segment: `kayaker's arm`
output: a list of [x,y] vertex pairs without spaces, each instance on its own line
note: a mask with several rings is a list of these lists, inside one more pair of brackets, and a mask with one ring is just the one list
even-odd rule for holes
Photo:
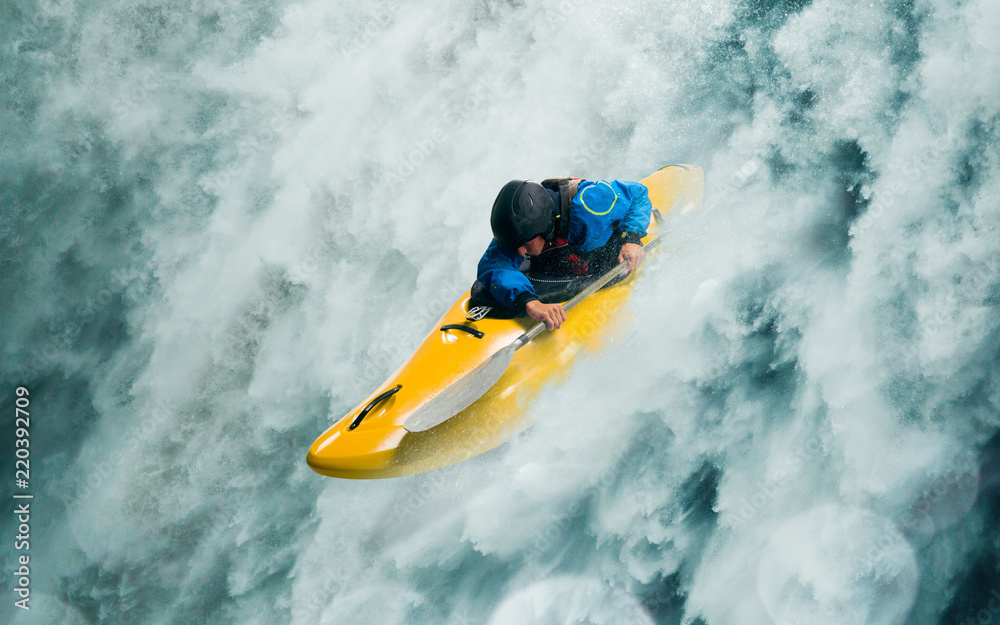
[[562,323],[566,321],[566,313],[561,304],[545,304],[538,300],[532,300],[526,306],[526,312],[528,316],[537,321],[544,321],[548,330],[551,331],[560,327]]
[[[647,230],[651,217],[652,205],[648,197],[648,190],[643,184],[636,182],[630,182],[616,181],[623,196],[632,201],[625,217],[621,222],[622,230],[625,234],[625,243],[641,246],[641,239],[647,234]],[[630,260],[630,269],[634,269]],[[620,256],[619,260],[624,259]]]
[[626,259],[629,265],[628,267],[629,271],[633,271],[638,265],[642,263],[646,255],[644,249],[640,244],[630,243],[625,243],[621,249],[618,258],[618,263]]
[[503,306],[525,313],[527,303],[538,300],[529,279],[518,270],[525,257],[519,255],[516,251],[504,250],[498,247],[495,241],[492,241],[478,264],[478,278],[488,290],[491,295]]
[[629,265],[629,271],[633,271],[645,259],[645,253],[642,247],[641,238],[646,235],[651,216],[652,206],[648,196],[648,189],[639,182],[615,181],[621,197],[630,200],[630,205],[621,225],[624,241],[618,257],[619,262],[626,260]]

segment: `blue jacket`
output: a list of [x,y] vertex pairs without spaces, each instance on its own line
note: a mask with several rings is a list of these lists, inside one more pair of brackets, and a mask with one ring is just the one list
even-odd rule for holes
[[[580,181],[572,203],[568,240],[569,246],[578,252],[585,253],[605,246],[618,223],[625,242],[637,243],[645,235],[650,220],[652,205],[647,196],[648,190],[641,182],[603,181]],[[502,250],[494,239],[478,263],[478,278],[501,305],[522,311],[527,303],[538,298],[529,280],[519,269],[525,257],[512,250]]]

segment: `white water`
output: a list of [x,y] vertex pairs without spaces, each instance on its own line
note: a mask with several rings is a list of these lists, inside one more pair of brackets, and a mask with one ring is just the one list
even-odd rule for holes
[[[2,158],[3,393],[22,383],[33,391],[33,611],[19,611],[5,589],[0,612],[20,623],[432,623],[947,624],[1000,619],[989,600],[1000,586],[997,494],[1000,325],[1000,6],[994,0],[857,3],[828,0],[770,6],[731,2],[473,2],[367,3],[103,2],[96,6],[67,0],[4,7]],[[372,483],[322,479],[304,465],[309,442],[386,378],[469,283],[489,238],[488,207],[508,178],[559,175],[635,180],[673,161],[696,163],[708,173],[704,208],[671,224],[668,251],[649,263],[626,333],[533,407],[539,426],[484,457],[427,475]],[[10,589],[13,557],[5,520],[3,586]]]

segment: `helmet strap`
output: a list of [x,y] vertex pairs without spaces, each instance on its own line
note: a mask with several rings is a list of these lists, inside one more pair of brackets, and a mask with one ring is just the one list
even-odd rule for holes
[[552,240],[559,238],[568,239],[572,201],[577,191],[580,179],[576,178],[563,177],[546,179],[541,183],[545,188],[558,193],[558,209],[552,231],[546,238]]

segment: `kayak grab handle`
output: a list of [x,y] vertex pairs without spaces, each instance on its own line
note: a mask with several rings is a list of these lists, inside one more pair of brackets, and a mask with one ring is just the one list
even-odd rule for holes
[[397,386],[381,394],[370,402],[361,412],[349,426],[349,430],[354,430],[374,407],[381,402],[393,395],[401,389],[403,385],[397,385]]
[[440,328],[441,331],[454,330],[460,330],[465,331],[471,334],[477,338],[482,339],[485,335],[483,332],[471,327],[465,325],[459,324],[447,324]]

